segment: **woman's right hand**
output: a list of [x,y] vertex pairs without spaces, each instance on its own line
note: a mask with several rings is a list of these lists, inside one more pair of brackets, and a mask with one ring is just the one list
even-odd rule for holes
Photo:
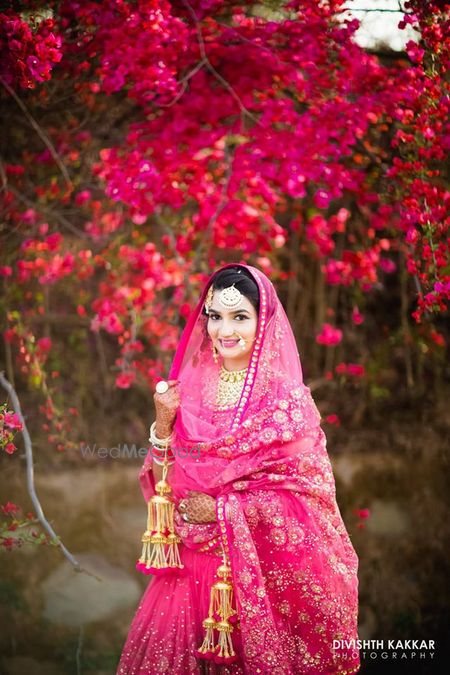
[[171,434],[177,411],[180,404],[180,400],[178,388],[179,380],[168,380],[169,389],[165,393],[161,394],[154,392],[154,400],[156,412],[156,425],[155,430],[158,438],[166,438]]

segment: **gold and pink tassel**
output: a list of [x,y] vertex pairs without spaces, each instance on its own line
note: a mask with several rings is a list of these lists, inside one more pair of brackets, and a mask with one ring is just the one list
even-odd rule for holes
[[164,464],[162,480],[157,483],[155,487],[157,494],[148,501],[147,527],[141,539],[143,545],[141,556],[136,564],[136,568],[143,573],[155,575],[170,572],[176,572],[184,567],[181,561],[178,545],[181,540],[175,532],[174,517],[175,503],[169,495],[172,491],[166,479],[168,465]]
[[[233,645],[232,635],[234,628],[232,624],[237,622],[237,612],[233,607],[233,587],[231,581],[231,569],[225,559],[216,572],[218,580],[212,585],[210,595],[210,602],[208,616],[203,622],[205,634],[202,644],[195,652],[198,658],[212,660],[218,664],[226,664],[235,662],[238,658]],[[218,634],[216,641],[215,630]]]

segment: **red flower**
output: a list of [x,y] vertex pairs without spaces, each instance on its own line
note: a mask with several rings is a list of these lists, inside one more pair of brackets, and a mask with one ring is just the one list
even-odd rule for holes
[[347,364],[347,372],[351,375],[358,377],[363,377],[365,373],[365,369],[363,365],[359,364],[358,364],[351,363]]
[[135,373],[124,373],[126,372],[122,373],[116,378],[116,382],[115,382],[117,387],[125,389],[129,388],[131,384],[135,381],[136,377]]
[[331,414],[325,417],[325,421],[330,424],[333,424],[337,426],[340,426],[341,424],[339,416],[336,414]]
[[20,507],[17,505],[11,502],[7,502],[5,505],[1,505],[0,508],[3,513],[7,515],[15,515],[20,511]]
[[445,342],[445,337],[440,333],[434,330],[431,330],[430,335],[431,339],[433,340],[435,344],[441,347],[445,347],[446,341]]
[[11,455],[17,450],[17,447],[11,442],[10,442],[6,444],[4,448],[5,452]]

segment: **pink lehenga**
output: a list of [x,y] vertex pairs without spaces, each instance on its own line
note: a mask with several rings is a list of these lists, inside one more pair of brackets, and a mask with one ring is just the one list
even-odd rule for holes
[[[176,532],[182,540],[179,549],[184,568],[177,574],[153,576],[135,614],[117,671],[122,675],[151,675],[158,672],[179,675],[210,673],[229,675],[264,673],[283,675],[358,672],[360,663],[358,650],[339,649],[339,645],[356,642],[358,606],[358,561],[336,502],[334,479],[318,411],[308,387],[303,382],[301,363],[291,328],[271,281],[258,269],[243,264],[258,284],[260,299],[257,333],[239,402],[231,408],[220,410],[215,406],[220,362],[215,364],[206,330],[207,317],[202,313],[206,294],[214,276],[210,277],[182,335],[168,379],[179,379],[181,402],[175,425],[173,448],[176,460],[169,478],[176,504],[192,490],[209,494],[216,499],[217,522],[202,524],[186,524],[175,511]],[[232,663],[222,664],[198,658],[198,649],[205,637],[204,619],[208,616],[211,587],[224,554],[230,563],[237,620],[231,635],[236,656]],[[155,492],[150,453],[139,475],[146,502]]]

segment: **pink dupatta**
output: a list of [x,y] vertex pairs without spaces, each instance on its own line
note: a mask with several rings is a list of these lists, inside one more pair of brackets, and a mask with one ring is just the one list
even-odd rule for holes
[[[249,271],[258,285],[260,302],[257,332],[240,401],[228,412],[217,414],[215,401],[219,364],[214,363],[206,327],[207,317],[202,312],[207,291],[214,278],[210,277],[182,335],[169,376],[180,381],[181,406],[177,414],[173,444],[176,460],[170,482],[176,499],[186,496],[189,490],[204,491],[217,499],[217,523],[202,525],[186,524],[177,517],[177,531],[184,545],[197,549],[221,543],[227,552],[230,562],[246,672],[291,675],[299,673],[353,673],[359,670],[359,652],[335,648],[336,641],[357,640],[358,588],[358,560],[342,519],[336,500],[334,479],[318,411],[308,387],[304,384],[299,355],[291,327],[272,283],[260,270],[248,265],[239,265]],[[147,499],[153,492],[146,463],[141,474],[142,489]]]

